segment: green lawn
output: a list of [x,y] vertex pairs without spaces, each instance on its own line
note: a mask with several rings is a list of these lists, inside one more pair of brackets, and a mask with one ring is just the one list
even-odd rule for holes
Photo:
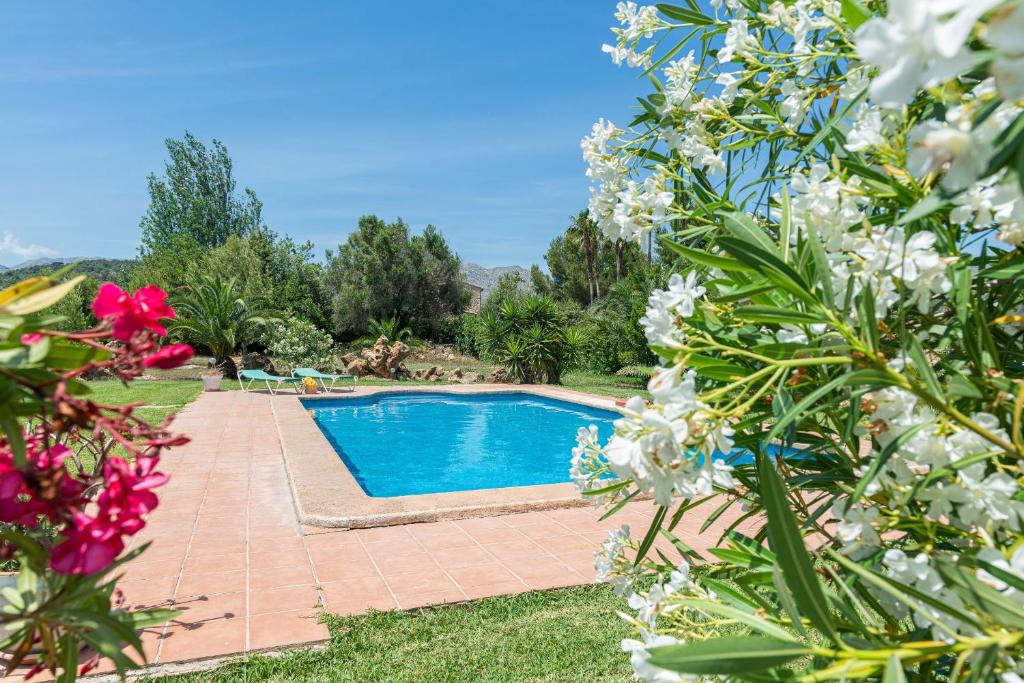
[[646,380],[628,377],[590,372],[574,371],[565,374],[562,379],[562,386],[569,389],[618,398],[629,398],[636,395],[648,397],[646,389]]
[[151,421],[159,421],[168,415],[179,411],[198,396],[202,388],[199,380],[137,380],[126,386],[117,380],[102,380],[86,382],[92,391],[89,398],[99,403],[116,405],[135,402],[144,403],[146,407],[137,410],[140,416]]
[[620,640],[630,636],[630,628],[615,614],[626,606],[607,586],[590,586],[486,599],[465,604],[408,612],[378,612],[352,617],[325,616],[332,637],[324,650],[298,650],[279,657],[256,656],[213,670],[161,679],[183,683],[250,681],[348,682],[431,683],[472,681],[476,683],[547,682],[624,682],[633,680],[627,654],[621,653]]

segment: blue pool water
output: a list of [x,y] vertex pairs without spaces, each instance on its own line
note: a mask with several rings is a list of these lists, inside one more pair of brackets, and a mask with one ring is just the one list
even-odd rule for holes
[[602,440],[609,438],[618,413],[519,392],[464,395],[418,392],[349,399],[309,400],[304,405],[366,493],[375,498],[567,482],[570,459],[578,427],[597,424]]

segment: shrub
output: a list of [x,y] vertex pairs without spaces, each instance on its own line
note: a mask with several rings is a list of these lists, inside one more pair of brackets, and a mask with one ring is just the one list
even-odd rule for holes
[[145,657],[137,629],[161,625],[176,613],[166,609],[127,610],[119,603],[115,583],[128,562],[145,551],[148,542],[124,554],[132,536],[143,530],[150,512],[159,505],[156,490],[168,479],[158,469],[163,449],[188,442],[184,437],[170,433],[167,422],[153,426],[137,415],[135,405],[108,405],[89,400],[89,387],[78,379],[90,371],[110,372],[126,383],[138,378],[148,367],[170,369],[190,360],[193,351],[185,344],[159,345],[165,335],[164,322],[176,315],[161,289],[150,286],[129,295],[111,282],[101,286],[91,305],[98,323],[86,331],[56,331],[50,328],[52,307],[59,306],[81,281],[82,277],[63,283],[49,279],[26,280],[0,293],[0,333],[5,349],[3,394],[0,401],[4,437],[0,444],[0,529],[2,558],[17,567],[17,586],[4,588],[4,609],[0,617],[0,644],[9,671],[26,664],[26,680],[45,669],[67,682],[95,668],[102,656],[109,657],[120,674],[136,666],[125,647]]
[[494,311],[484,312],[476,324],[478,341],[486,356],[495,360],[504,367],[513,381],[531,383],[559,383],[562,373],[578,360],[582,339],[580,334],[569,333],[559,307],[549,296],[527,295],[514,298],[508,298]]
[[[599,575],[630,595],[638,638],[625,642],[638,677],[648,680],[1021,681],[1024,657],[1024,469],[1024,249],[1024,139],[1021,2],[728,1],[642,7],[620,2],[612,59],[640,67],[656,83],[627,131],[601,120],[581,143],[593,186],[589,214],[608,238],[644,239],[669,224],[666,247],[684,258],[679,271],[650,294],[640,323],[659,364],[648,386],[653,400],[631,399],[608,442],[580,429],[573,476],[584,493],[612,507],[641,494],[652,495],[657,510],[650,528],[634,539],[627,527],[612,533],[597,561]],[[702,529],[718,519],[728,530],[703,560],[671,532],[691,520]],[[657,538],[675,543],[682,562],[652,548]],[[646,572],[655,574],[653,587],[635,583]]]
[[311,367],[322,371],[335,369],[336,363],[334,351],[334,343],[331,336],[308,321],[294,318],[276,326],[274,334],[268,348],[277,365],[279,361],[289,372],[299,367]]

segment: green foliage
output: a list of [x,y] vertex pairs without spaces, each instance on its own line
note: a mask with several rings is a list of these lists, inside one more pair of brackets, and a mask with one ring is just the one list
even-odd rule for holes
[[487,357],[492,358],[504,367],[512,381],[530,383],[559,383],[563,372],[578,361],[583,341],[582,335],[567,329],[564,315],[553,298],[531,294],[505,299],[495,309],[485,311],[476,323],[478,342]]
[[453,343],[457,351],[462,354],[480,359],[485,352],[480,339],[479,323],[480,319],[478,315],[472,314],[464,314],[456,319],[453,335]]
[[337,255],[328,252],[327,281],[334,293],[333,316],[336,333],[343,338],[352,338],[367,332],[371,319],[393,318],[410,327],[417,336],[433,338],[445,319],[461,314],[470,296],[459,271],[459,260],[436,228],[427,225],[422,234],[410,237],[408,227],[402,220],[390,224],[374,216],[365,216],[359,219],[358,227],[339,248]]
[[181,235],[187,236],[201,248],[208,249],[223,245],[231,235],[245,236],[262,227],[262,204],[248,187],[240,197],[236,192],[236,182],[232,173],[232,161],[225,146],[214,138],[211,150],[188,131],[182,140],[166,139],[166,145],[169,157],[163,178],[152,174],[148,177],[150,205],[140,224],[142,232],[142,256],[176,246],[173,237]]
[[392,342],[405,340],[412,337],[412,331],[409,327],[401,325],[398,319],[394,318],[386,318],[381,320],[371,319],[369,322],[369,331],[371,336],[375,338],[385,337]]
[[582,327],[587,333],[587,346],[585,361],[588,367],[598,371],[612,373],[625,366],[652,366],[657,361],[649,346],[639,321],[645,315],[650,291],[666,285],[669,269],[657,262],[653,266],[633,269],[626,278],[611,285],[605,295],[588,308],[583,316]]
[[583,212],[573,218],[572,222],[565,232],[552,240],[545,255],[545,261],[551,274],[547,288],[558,298],[572,300],[582,306],[588,306],[598,300],[609,291],[612,285],[638,270],[646,267],[645,259],[637,243],[620,241],[614,242],[603,239],[593,222]]
[[333,371],[336,367],[333,339],[328,334],[307,321],[294,317],[273,326],[268,349],[274,358],[276,367],[280,361],[279,371],[286,368],[289,372],[299,367],[309,367],[323,371]]
[[247,236],[231,235],[224,244],[208,252],[188,269],[191,277],[211,274],[237,278],[241,298],[250,301],[263,301],[267,309],[308,320],[325,330],[329,325],[330,297],[323,280],[323,267],[313,261],[313,246],[310,242],[299,244],[287,236],[282,238],[268,228],[261,228]]
[[527,286],[520,273],[516,272],[510,272],[500,275],[497,282],[488,295],[482,306],[481,314],[493,314],[500,310],[506,301],[517,300],[522,297],[527,290]]
[[253,343],[259,334],[272,322],[278,318],[276,314],[265,309],[260,301],[248,301],[240,295],[240,286],[236,278],[217,275],[197,276],[172,298],[178,318],[168,327],[171,334],[198,347],[207,349],[228,378],[236,377],[237,368],[231,358],[231,354]]
[[183,139],[166,139],[168,158],[162,178],[151,173],[147,180],[151,203],[140,223],[141,241],[139,266],[133,274],[130,284],[134,287],[149,283],[156,284],[170,291],[182,285],[189,276],[188,270],[181,265],[198,264],[209,251],[225,244],[231,236],[246,236],[262,229],[262,204],[251,189],[246,188],[240,196],[236,191],[236,183],[232,171],[232,161],[225,146],[219,140],[212,140],[212,150],[187,131]]

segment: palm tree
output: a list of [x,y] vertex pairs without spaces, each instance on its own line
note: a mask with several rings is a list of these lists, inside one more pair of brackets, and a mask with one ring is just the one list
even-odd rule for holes
[[237,377],[237,367],[230,355],[240,348],[244,349],[256,336],[260,330],[279,318],[253,302],[247,301],[240,296],[238,284],[235,278],[225,278],[219,275],[203,275],[195,278],[178,294],[174,297],[173,304],[178,317],[170,327],[170,331],[182,340],[208,349],[217,365],[229,379]]
[[567,238],[579,244],[583,251],[587,266],[587,276],[589,288],[589,297],[591,303],[601,295],[599,278],[598,253],[600,237],[597,224],[589,218],[588,211],[584,210],[572,218],[572,223],[566,231]]

